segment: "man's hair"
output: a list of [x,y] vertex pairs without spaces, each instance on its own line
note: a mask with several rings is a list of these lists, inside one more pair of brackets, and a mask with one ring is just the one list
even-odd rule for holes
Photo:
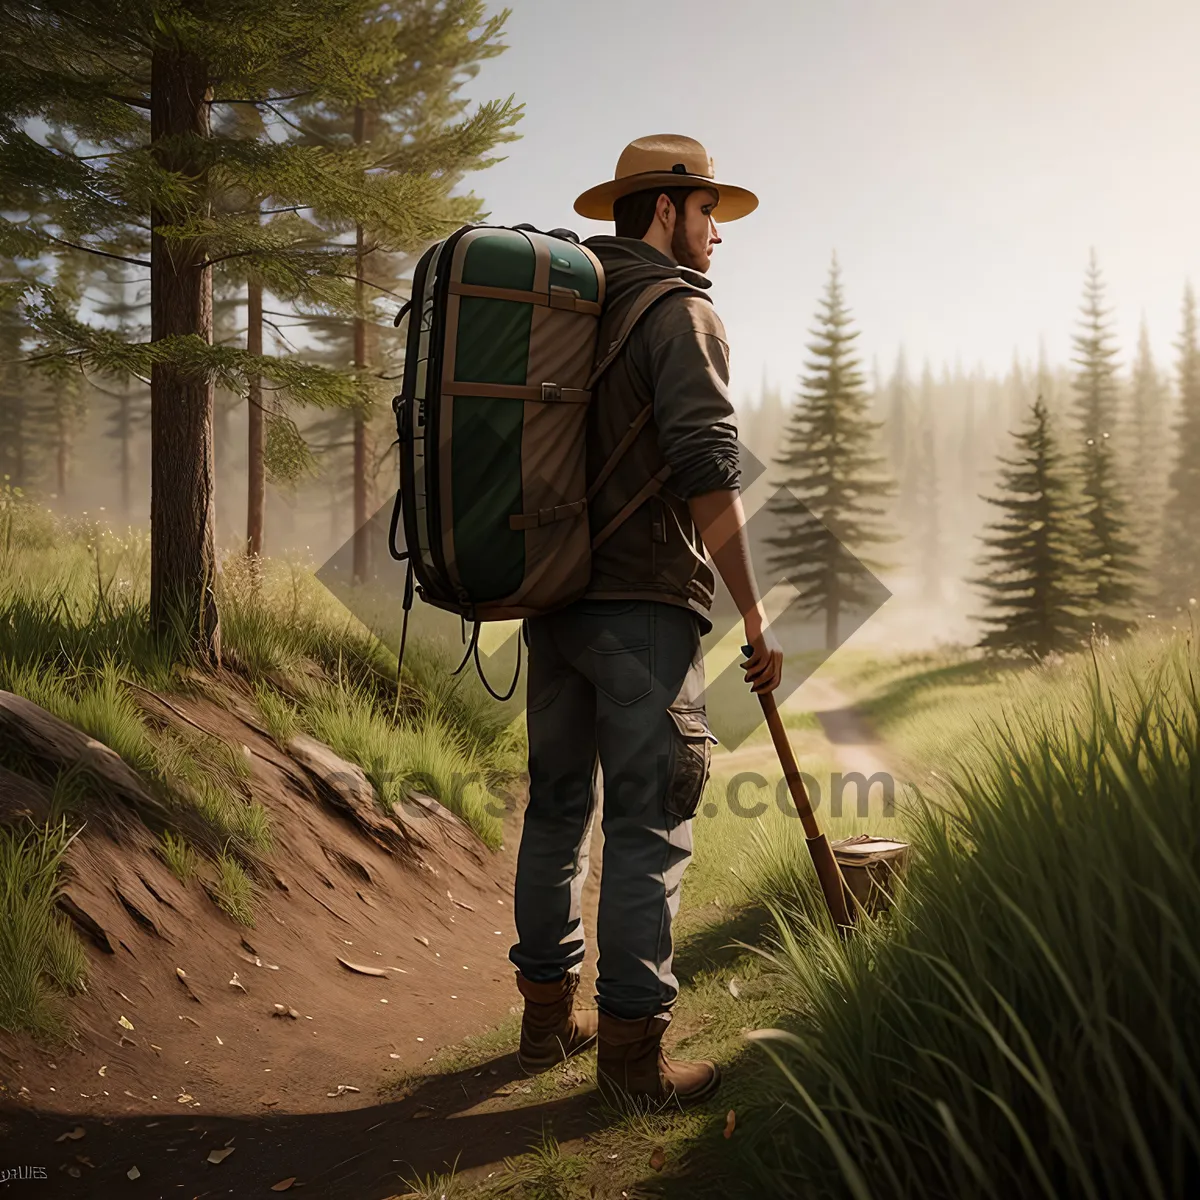
[[691,186],[651,188],[636,192],[617,199],[613,206],[616,236],[641,239],[649,229],[653,221],[658,199],[662,195],[666,195],[678,213],[682,215],[687,197],[699,188]]

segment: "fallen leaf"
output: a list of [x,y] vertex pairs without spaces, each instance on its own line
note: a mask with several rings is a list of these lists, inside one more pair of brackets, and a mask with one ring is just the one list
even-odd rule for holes
[[75,1155],[77,1161],[92,1169],[95,1169],[95,1165],[87,1156],[79,1155]]
[[740,990],[736,978],[731,978],[728,983],[728,990],[734,998],[740,998]]
[[229,982],[229,986],[236,987],[244,992],[248,991],[240,981],[237,972],[234,972],[233,976]]
[[224,1161],[230,1155],[234,1152],[235,1147],[227,1147],[220,1149],[215,1149],[208,1154],[207,1159],[208,1163],[218,1164]]
[[419,942],[428,947],[430,943],[428,938],[423,936],[418,935],[414,935],[415,939]]
[[457,906],[473,913],[475,910],[472,906],[459,900],[455,900],[454,902]]
[[85,1136],[85,1130],[83,1126],[76,1126],[73,1130],[67,1131],[56,1138],[56,1142],[62,1142],[65,1140],[77,1140]]
[[186,980],[188,978],[186,972],[181,968],[177,967],[176,972],[177,976],[182,980]]
[[349,1085],[337,1085],[337,1091],[328,1093],[327,1096],[332,1098],[340,1096],[346,1093],[356,1093],[361,1092],[359,1088]]
[[178,1097],[177,1102],[182,1104],[191,1102],[193,1098],[190,1094],[184,1093]]
[[224,1044],[223,1040],[221,1039],[219,1035],[216,1035],[217,1044],[223,1046]]
[[371,976],[386,976],[387,971],[378,968],[356,964],[344,959],[339,956],[336,960],[347,969],[353,972]]
[[77,1166],[65,1166],[66,1173],[73,1178],[80,1178],[82,1173]]
[[275,1192],[282,1192],[291,1188],[296,1181],[296,1177],[288,1177],[271,1186],[271,1190]]
[[118,1024],[123,1028],[131,1031],[134,1030],[134,1025],[123,1015],[119,1017]]
[[98,1068],[98,1075],[104,1077],[102,1076],[106,1076],[107,1067],[106,1065]]
[[666,1155],[663,1147],[656,1147],[653,1151],[650,1158],[650,1165],[653,1170],[657,1172],[662,1170],[666,1162]]
[[126,1044],[137,1047],[137,1042],[126,1035],[122,1034],[119,1040],[119,1046]]
[[136,1165],[131,1167],[126,1176],[131,1180],[135,1180],[139,1178],[141,1173],[140,1172]]
[[736,1123],[736,1111],[731,1109],[727,1114],[724,1130],[724,1136],[727,1140],[732,1137]]

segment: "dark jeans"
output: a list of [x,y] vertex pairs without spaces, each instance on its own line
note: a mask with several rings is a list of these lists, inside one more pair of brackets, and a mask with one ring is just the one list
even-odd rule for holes
[[691,821],[707,779],[711,741],[703,703],[704,675],[698,619],[686,608],[653,601],[580,601],[560,611],[528,620],[528,728],[530,789],[518,859],[515,900],[518,940],[509,958],[528,979],[548,982],[579,966],[584,956],[581,897],[596,799],[598,767],[603,779],[603,863],[597,935],[599,954],[598,1007],[615,1017],[632,1019],[664,1012],[675,1000],[678,985],[673,974],[671,926],[678,907],[680,882],[692,851]]

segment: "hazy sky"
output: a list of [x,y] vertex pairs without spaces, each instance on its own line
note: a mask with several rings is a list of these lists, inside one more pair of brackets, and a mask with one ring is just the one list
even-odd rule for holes
[[1033,360],[1043,336],[1050,361],[1065,361],[1089,250],[1094,244],[1109,288],[1126,364],[1144,311],[1156,354],[1165,358],[1177,336],[1184,279],[1200,284],[1200,0],[589,0],[510,0],[509,51],[484,66],[470,93],[481,100],[515,93],[527,112],[508,159],[473,180],[499,224],[567,225],[584,235],[612,230],[574,215],[576,194],[611,175],[621,148],[637,135],[675,131],[700,138],[715,158],[717,173],[760,194],[759,211],[726,227],[713,261],[714,298],[730,335],[735,394],[757,389],[762,369],[791,391],[832,251],[837,250],[867,366],[876,353],[886,374],[902,341],[916,370],[924,356],[1006,369],[1014,351]]

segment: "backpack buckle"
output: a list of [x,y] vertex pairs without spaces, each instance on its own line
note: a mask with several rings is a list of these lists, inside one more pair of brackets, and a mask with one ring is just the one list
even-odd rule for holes
[[559,385],[545,382],[541,384],[541,392],[542,400],[546,402],[556,401],[560,401],[562,397],[562,389]]

